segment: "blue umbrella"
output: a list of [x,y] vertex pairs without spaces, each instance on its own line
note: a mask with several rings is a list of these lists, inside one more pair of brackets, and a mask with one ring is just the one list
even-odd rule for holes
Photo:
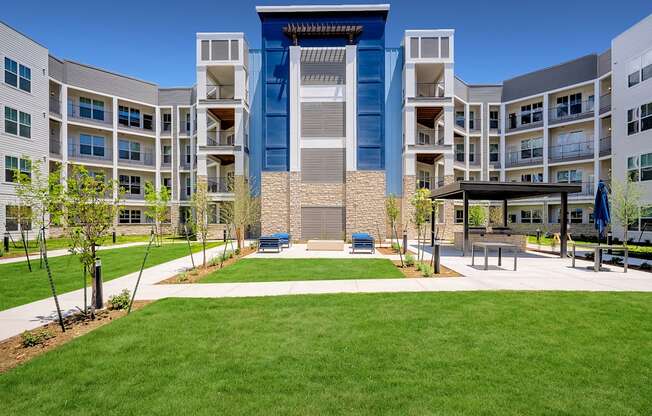
[[595,227],[598,232],[600,237],[604,236],[607,226],[610,222],[610,212],[608,198],[608,191],[606,186],[602,180],[599,180],[598,186],[595,197],[594,210],[594,217]]

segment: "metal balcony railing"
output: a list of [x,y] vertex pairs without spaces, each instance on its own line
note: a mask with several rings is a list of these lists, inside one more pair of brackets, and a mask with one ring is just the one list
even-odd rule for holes
[[119,155],[118,162],[121,165],[146,166],[154,166],[155,162],[155,157],[153,148],[141,148],[141,151],[136,153],[131,151],[129,155]]
[[96,107],[85,106],[81,107],[72,103],[68,103],[68,119],[80,121],[87,123],[108,126],[113,126],[113,117],[112,112],[107,110]]
[[441,98],[445,96],[444,81],[429,83],[416,83],[416,92],[415,96],[425,98]]
[[434,129],[418,128],[415,140],[415,145],[426,146],[443,145],[444,141],[443,134],[440,130],[440,136],[439,140],[436,140],[436,130]]
[[133,119],[131,120],[127,118],[121,117],[118,120],[118,128],[125,130],[130,130],[138,132],[155,133],[155,128],[153,119],[146,119],[141,117],[141,119],[137,121]]
[[208,192],[213,193],[229,193],[233,192],[233,179],[230,177],[207,177]]
[[478,153],[472,153],[474,154],[469,154],[469,165],[472,166],[480,166],[481,164],[480,154]]
[[580,192],[569,194],[570,197],[591,197],[595,195],[595,183],[592,181],[587,181],[585,182],[571,182],[571,184],[576,185],[581,185],[582,189]]
[[607,136],[600,139],[599,148],[599,152],[600,156],[605,156],[611,154],[611,136]]
[[235,146],[235,132],[231,130],[227,131],[215,131],[207,132],[207,146]]
[[469,121],[469,131],[472,132],[480,132],[481,130],[481,119],[479,118],[470,118]]
[[49,153],[55,155],[61,155],[61,143],[60,139],[50,139],[49,142]]
[[594,100],[584,100],[586,101],[573,102],[562,104],[558,104],[549,108],[549,124],[555,124],[592,117],[594,113]]
[[123,198],[127,200],[143,200],[144,198],[144,194],[142,188],[140,193],[133,194],[130,192],[126,192],[126,190],[123,194]]
[[60,115],[61,115],[61,102],[57,97],[51,96],[49,98],[49,112],[53,114]]
[[506,131],[509,132],[538,128],[543,126],[543,110],[541,108],[530,111],[511,113],[507,120]]
[[163,121],[161,123],[161,133],[164,135],[170,135],[172,131],[172,122],[168,121],[169,122]]
[[108,146],[100,146],[80,145],[79,142],[70,142],[68,145],[68,157],[72,159],[94,161],[104,163],[112,163],[112,149]]
[[230,84],[206,84],[206,99],[209,100],[234,99],[234,85]]
[[551,146],[549,148],[549,160],[552,162],[566,161],[590,158],[594,157],[594,144],[592,138],[588,138],[584,141],[575,143],[564,144]]
[[190,169],[191,165],[190,161],[188,161],[185,154],[182,154],[181,156],[181,160],[179,164],[179,168],[185,170],[186,170]]
[[600,104],[599,113],[601,114],[605,113],[611,110],[611,93],[607,93],[601,96],[600,95],[600,99],[599,106]]
[[513,167],[540,164],[543,162],[543,148],[537,148],[535,149],[528,149],[532,151],[524,151],[520,150],[516,151],[508,151],[505,158],[505,167]]
[[489,122],[489,127],[490,133],[500,133],[500,120],[498,119],[490,119]]

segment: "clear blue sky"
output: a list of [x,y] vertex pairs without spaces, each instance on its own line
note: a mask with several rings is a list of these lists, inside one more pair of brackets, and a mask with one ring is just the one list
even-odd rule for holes
[[[260,46],[260,23],[255,11],[255,5],[313,4],[342,3],[346,1],[271,1],[227,0],[159,1],[143,0],[94,2],[73,0],[49,1],[38,0],[25,7],[0,7],[0,19],[46,46],[56,56],[85,63],[167,86],[189,86],[195,81],[194,63],[195,59],[194,34],[201,31],[244,31],[252,48]],[[652,12],[652,0],[611,0],[602,5],[600,0],[486,1],[450,1],[403,0],[392,2],[388,20],[386,46],[398,46],[404,29],[452,28],[456,30],[456,74],[469,83],[495,83],[514,76],[608,48],[612,38]]]

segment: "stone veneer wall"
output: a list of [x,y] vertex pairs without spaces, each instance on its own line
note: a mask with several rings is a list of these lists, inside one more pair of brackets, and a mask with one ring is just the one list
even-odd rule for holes
[[[289,232],[291,235],[293,240],[299,240],[301,237],[301,196],[302,189],[301,176],[301,172],[290,172],[289,177],[289,191],[287,196],[289,200],[288,204],[289,208],[288,214],[289,220]],[[281,232],[288,232],[287,228]]]
[[[287,172],[262,172],[261,179],[261,235],[267,235],[278,232],[288,232],[290,229],[290,203],[289,199],[290,193],[290,174]],[[298,238],[294,234],[293,237]]]
[[365,232],[370,234],[379,240],[383,240],[387,237],[386,233],[387,229],[387,221],[385,213],[386,189],[386,179],[384,171],[352,171],[346,173],[345,203],[346,209],[346,235],[348,240],[353,232]]
[[403,232],[407,230],[408,238],[412,239],[416,238],[416,230],[412,221],[414,210],[411,201],[415,194],[416,190],[416,176],[412,175],[405,175],[403,178],[403,194],[401,200],[401,226],[397,231],[399,234],[399,239],[402,238]]

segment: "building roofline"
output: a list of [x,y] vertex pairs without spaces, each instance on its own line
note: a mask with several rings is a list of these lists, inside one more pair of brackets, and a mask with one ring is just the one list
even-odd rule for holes
[[458,81],[462,82],[465,86],[473,88],[474,87],[501,87],[503,86],[502,82],[501,84],[470,84],[465,81],[461,78],[456,75],[455,77]]
[[575,58],[559,63],[551,65],[535,70],[512,77],[504,80],[503,83],[510,81],[529,75],[544,71],[561,66],[583,59],[591,56],[595,56],[596,58],[600,55],[596,53],[588,53],[590,54],[583,55],[579,57]]
[[8,24],[2,20],[0,20],[0,24],[1,24],[12,30],[22,36],[41,47],[47,50],[49,49],[46,46],[39,42],[35,40],[31,37],[22,32],[14,27]]
[[91,69],[96,70],[112,75],[121,77],[148,84],[153,86],[159,88],[158,84],[148,81],[143,80],[135,77],[126,75],[111,71],[101,68],[71,60],[64,60],[63,63],[70,63],[82,66]]
[[338,5],[301,5],[279,6],[256,6],[256,13],[282,13],[331,12],[357,12],[380,11],[388,12],[390,8],[390,4],[342,4]]

